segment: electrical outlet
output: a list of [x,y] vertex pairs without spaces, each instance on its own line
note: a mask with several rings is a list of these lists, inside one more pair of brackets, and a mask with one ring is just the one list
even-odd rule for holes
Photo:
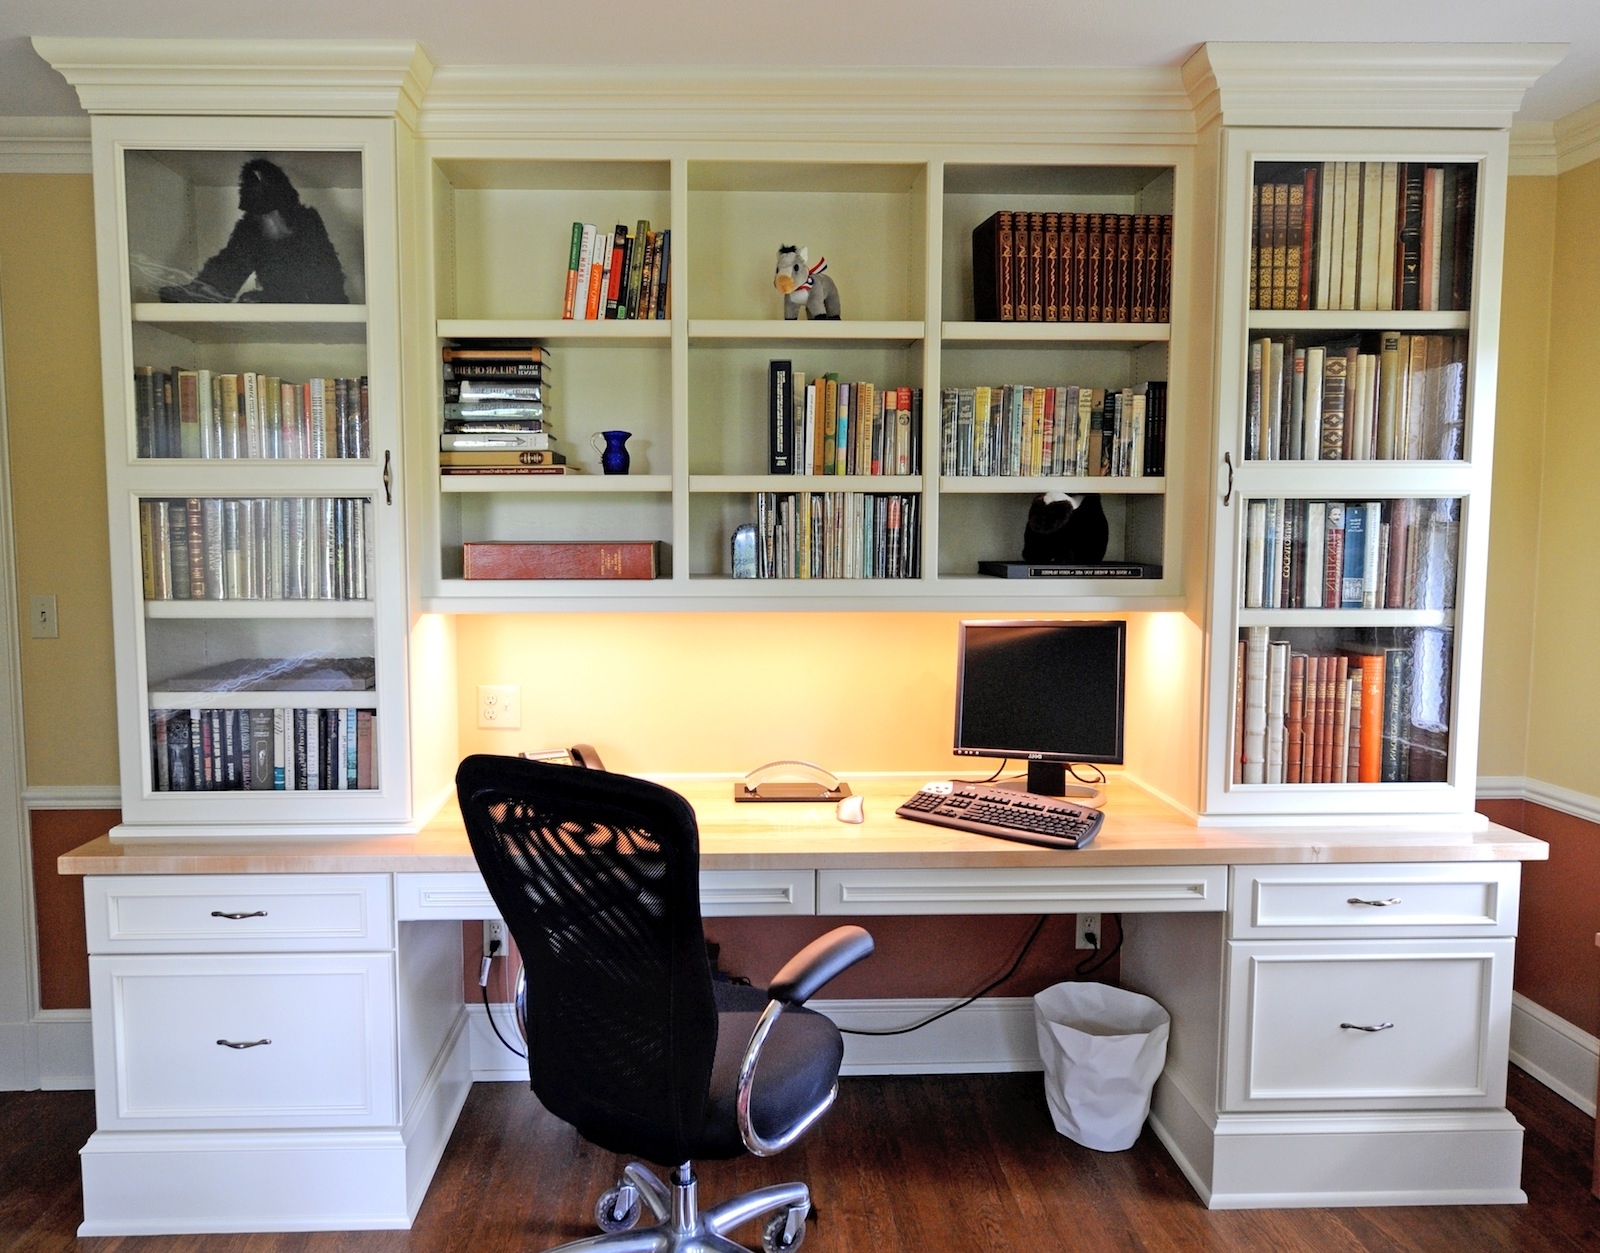
[[487,729],[514,730],[521,729],[520,686],[507,686],[480,685],[478,689],[478,727]]
[[1078,913],[1077,918],[1076,948],[1080,950],[1095,950],[1100,947],[1101,937],[1101,915],[1092,913]]
[[507,949],[506,926],[503,920],[497,918],[483,920],[483,953],[485,957],[504,956]]
[[29,609],[32,638],[58,638],[57,599],[54,594],[31,596]]

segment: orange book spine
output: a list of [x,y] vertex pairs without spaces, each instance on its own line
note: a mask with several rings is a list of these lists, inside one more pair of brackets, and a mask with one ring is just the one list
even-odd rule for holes
[[653,579],[657,573],[656,544],[650,541],[551,541],[547,542],[469,542],[463,545],[463,572],[466,579]]
[[1381,781],[1381,770],[1384,702],[1384,669],[1382,657],[1365,657],[1361,670],[1362,680],[1359,782],[1374,783]]

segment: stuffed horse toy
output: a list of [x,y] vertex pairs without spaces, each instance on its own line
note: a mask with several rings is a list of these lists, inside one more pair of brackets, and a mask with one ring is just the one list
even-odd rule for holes
[[1064,493],[1050,493],[1035,498],[1030,508],[1026,524],[1022,554],[1023,561],[1045,564],[1098,564],[1104,559],[1109,537],[1108,523],[1097,495],[1070,496]]
[[784,297],[784,320],[796,320],[803,306],[810,320],[840,320],[840,303],[838,290],[833,280],[825,272],[827,259],[823,258],[814,266],[808,266],[807,248],[783,245],[778,248],[774,284]]

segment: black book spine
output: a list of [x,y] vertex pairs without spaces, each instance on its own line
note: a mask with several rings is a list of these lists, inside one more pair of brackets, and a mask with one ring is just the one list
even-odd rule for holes
[[1398,294],[1398,308],[1402,310],[1416,310],[1420,308],[1420,275],[1424,166],[1419,163],[1405,163],[1400,166],[1400,219],[1397,240]]
[[776,475],[793,473],[790,443],[792,419],[792,362],[785,360],[769,361],[768,399],[769,473]]

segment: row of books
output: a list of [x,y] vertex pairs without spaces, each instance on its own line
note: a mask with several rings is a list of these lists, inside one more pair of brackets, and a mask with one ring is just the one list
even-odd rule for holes
[[244,599],[280,600],[368,598],[372,508],[369,498],[291,497],[251,498],[189,498],[140,500],[139,511],[143,584],[146,601]]
[[1269,336],[1250,341],[1244,455],[1252,460],[1459,460],[1463,454],[1467,341],[1464,335],[1386,333],[1301,346],[1294,336]]
[[941,394],[941,476],[1018,476],[1139,477],[1163,475],[1168,391],[1164,380],[1118,390],[1076,385],[1050,387],[1015,384],[970,388],[945,388]]
[[620,222],[611,232],[599,231],[594,224],[573,222],[562,315],[564,320],[618,320],[663,319],[670,318],[671,230],[651,231],[649,220],[641,219],[632,233]]
[[348,708],[194,709],[150,710],[151,780],[156,792],[369,790],[376,787],[377,726],[373,710]]
[[872,383],[842,381],[837,373],[820,374],[807,382],[804,372],[795,370],[789,360],[772,360],[768,370],[768,418],[769,474],[857,475],[908,475],[920,473],[921,455],[922,393],[920,388],[879,386]]
[[1448,610],[1455,606],[1460,518],[1460,499],[1404,499],[1364,502],[1273,499],[1250,499],[1246,509],[1244,607],[1276,609],[1389,609]]
[[841,492],[759,493],[756,498],[754,577],[782,579],[820,579],[915,578],[920,576],[920,496],[915,494]]
[[180,368],[165,370],[150,366],[134,367],[136,450],[139,457],[313,459],[370,457],[371,447],[367,378],[315,378],[297,383],[253,372],[226,373]]
[[1035,212],[1001,210],[987,218],[972,232],[974,315],[977,321],[1166,323],[1170,317],[1172,250],[1171,215]]
[[1248,628],[1238,645],[1233,767],[1233,783],[1300,784],[1440,782],[1448,779],[1448,762],[1451,637],[1444,628],[1420,628],[1408,639],[1398,636],[1393,644],[1333,650],[1297,651],[1288,639],[1271,639],[1267,627]]
[[1250,307],[1269,310],[1463,310],[1470,307],[1478,167],[1467,163],[1435,164],[1387,161],[1330,161],[1302,165],[1258,164],[1252,208]]

